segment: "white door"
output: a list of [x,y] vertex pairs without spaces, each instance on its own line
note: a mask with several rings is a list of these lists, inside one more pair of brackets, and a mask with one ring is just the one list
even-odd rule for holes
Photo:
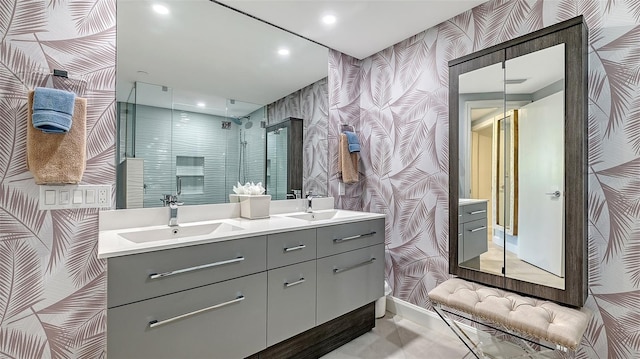
[[518,218],[519,223],[518,236],[518,254],[519,258],[560,277],[564,277],[564,135],[564,90],[527,105],[521,109],[518,127],[518,171],[519,193]]

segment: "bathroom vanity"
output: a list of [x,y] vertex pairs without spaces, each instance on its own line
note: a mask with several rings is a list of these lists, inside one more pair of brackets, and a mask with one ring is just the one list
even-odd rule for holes
[[480,268],[480,255],[488,251],[487,200],[481,199],[459,199],[458,224],[458,259],[460,263],[467,262],[466,265],[478,269]]
[[[107,347],[109,358],[233,358],[290,357],[298,355],[320,356],[364,333],[374,326],[373,302],[383,295],[384,271],[384,215],[331,209],[307,213],[300,212],[273,214],[267,219],[251,220],[234,217],[238,203],[180,208],[188,217],[191,210],[195,219],[208,209],[222,218],[184,223],[174,235],[173,228],[163,225],[150,225],[167,208],[105,212],[101,213],[100,224],[99,256],[108,260]],[[143,211],[153,211],[144,216],[148,222],[133,228],[134,219],[122,220],[122,215],[141,216]]]

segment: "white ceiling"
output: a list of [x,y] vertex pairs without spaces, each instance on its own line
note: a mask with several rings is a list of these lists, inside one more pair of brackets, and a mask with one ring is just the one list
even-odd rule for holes
[[[487,0],[376,0],[372,1],[352,0],[333,1],[315,0],[282,1],[266,0],[217,0],[234,8],[313,40],[326,46],[359,59],[365,58],[420,32],[447,20],[486,1]],[[334,25],[325,25],[320,21],[322,16],[331,14],[338,18]]]
[[[482,0],[415,1],[314,1],[226,0],[221,2],[245,13],[325,45],[319,45],[208,0],[117,0],[117,101],[132,101],[131,90],[135,81],[167,86],[173,90],[173,108],[236,117],[240,117],[263,105],[271,103],[326,76],[328,71],[328,50],[326,46],[357,58],[364,58],[450,18],[483,2]],[[330,28],[321,23],[320,18],[329,12],[337,17],[337,22]],[[161,3],[169,7],[169,14],[161,15],[151,11],[154,3]],[[292,52],[287,58],[276,54],[279,47],[287,47]],[[234,111],[228,99],[234,99],[236,103],[252,103]],[[196,102],[206,102],[205,108],[196,107]]]

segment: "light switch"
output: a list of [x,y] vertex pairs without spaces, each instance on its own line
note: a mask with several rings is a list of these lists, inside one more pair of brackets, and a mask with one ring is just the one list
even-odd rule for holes
[[54,190],[46,190],[45,193],[45,204],[48,205],[54,205],[56,201],[56,191]]
[[82,204],[83,202],[83,195],[82,190],[78,189],[74,190],[73,191],[73,198],[72,200],[74,204]]
[[95,190],[91,189],[87,189],[86,192],[86,203],[89,204],[95,203]]
[[60,190],[60,204],[68,204],[69,202],[69,191],[67,190]]

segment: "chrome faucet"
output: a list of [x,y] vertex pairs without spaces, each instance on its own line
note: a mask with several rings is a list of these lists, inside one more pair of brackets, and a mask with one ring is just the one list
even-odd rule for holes
[[307,196],[306,198],[308,202],[307,208],[306,211],[308,213],[312,213],[313,211],[312,207],[312,203],[313,195],[311,190],[307,192]]
[[182,202],[178,202],[178,196],[176,195],[165,195],[165,200],[169,206],[170,212],[169,226],[178,226],[177,213],[178,215],[178,206],[182,205],[183,203]]

